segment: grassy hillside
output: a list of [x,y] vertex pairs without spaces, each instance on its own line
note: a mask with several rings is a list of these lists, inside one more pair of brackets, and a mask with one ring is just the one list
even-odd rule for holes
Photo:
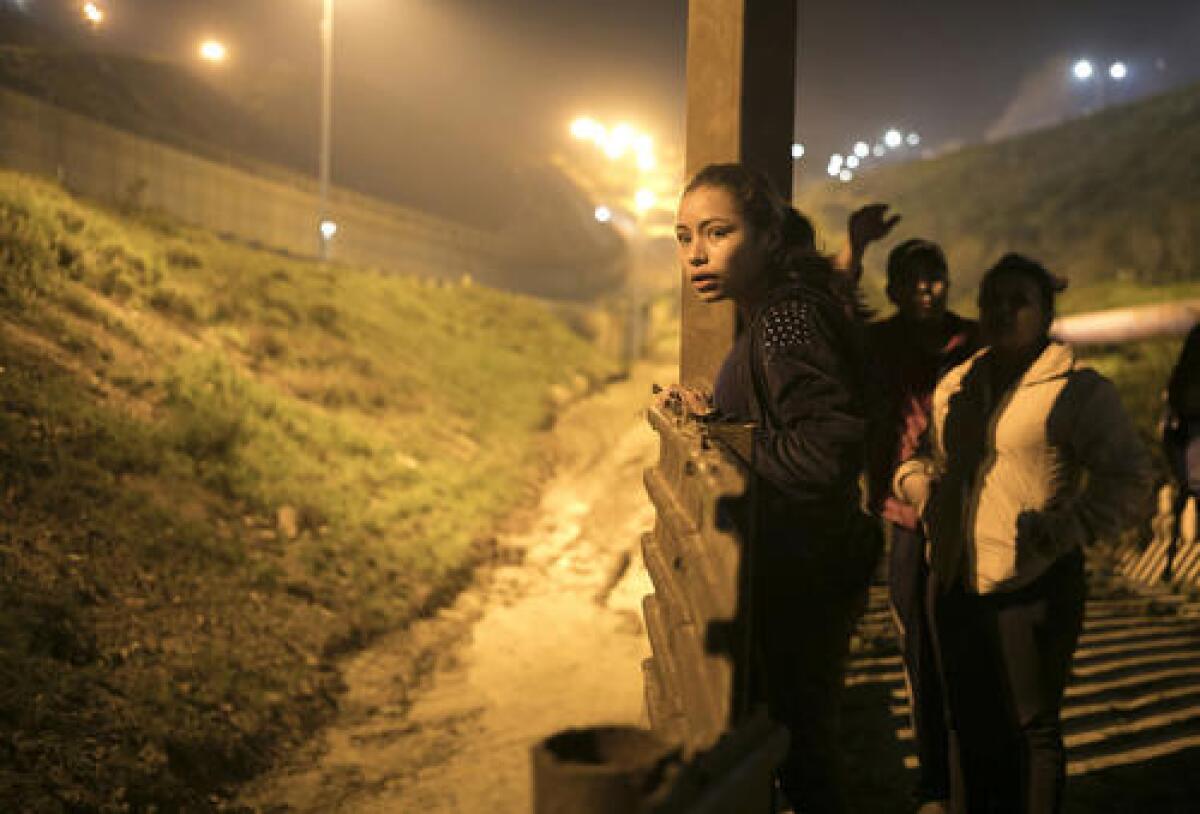
[[[1200,87],[1192,87],[1008,141],[971,147],[942,157],[886,167],[860,175],[849,185],[830,180],[802,189],[796,204],[814,217],[824,234],[841,234],[847,211],[871,200],[891,203],[903,216],[895,241],[918,235],[939,241],[947,249],[957,290],[970,296],[983,270],[1007,251],[1020,251],[1037,258],[1068,277],[1074,286],[1121,281],[1150,287],[1200,278]],[[869,256],[869,286],[879,294],[887,245]]]
[[550,420],[554,396],[610,375],[609,364],[536,301],[472,287],[438,285],[341,266],[325,267],[243,247],[157,217],[122,218],[27,176],[0,175],[0,810],[36,810],[200,807],[221,784],[256,771],[286,739],[312,726],[329,711],[337,680],[332,657],[435,606],[463,577],[497,519],[529,495],[537,469],[536,434]]

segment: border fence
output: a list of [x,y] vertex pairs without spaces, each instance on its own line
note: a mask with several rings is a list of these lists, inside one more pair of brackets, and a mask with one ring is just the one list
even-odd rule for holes
[[[0,88],[0,167],[55,178],[71,192],[112,204],[161,210],[182,220],[242,240],[304,256],[317,254],[319,189],[315,180],[282,168],[231,155],[226,162],[200,156],[126,132],[14,91]],[[458,279],[467,274],[485,284],[507,288],[507,246],[498,235],[441,219],[338,187],[330,190],[329,212],[340,228],[331,253],[335,260],[427,276]]]

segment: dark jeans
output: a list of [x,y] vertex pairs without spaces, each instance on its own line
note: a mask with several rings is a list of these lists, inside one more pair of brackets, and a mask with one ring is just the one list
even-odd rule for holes
[[1184,427],[1177,433],[1164,446],[1171,472],[1176,488],[1172,507],[1173,527],[1173,538],[1168,557],[1167,569],[1163,577],[1169,580],[1177,547],[1182,539],[1181,520],[1188,501],[1195,496],[1200,496],[1200,423],[1193,421],[1185,423]]
[[799,814],[841,814],[846,811],[840,736],[840,705],[849,643],[854,624],[866,605],[866,583],[852,586],[831,578],[828,571],[805,564],[776,559],[764,562],[761,630],[768,708],[772,717],[788,729],[791,740],[787,756],[779,769],[780,786]]
[[919,802],[949,799],[949,773],[948,738],[943,687],[936,658],[926,599],[928,569],[925,558],[925,539],[921,532],[890,524],[889,537],[888,585],[892,613],[899,629],[908,693],[912,708],[911,717],[919,763],[919,774],[916,796]]
[[1062,810],[1067,763],[1059,717],[1073,653],[1081,630],[1086,590],[1082,552],[1076,551],[1061,559],[1033,583],[1014,591],[980,596],[957,585],[939,591],[935,574],[930,581],[931,614],[935,622],[957,755],[952,787],[952,810],[958,814],[1053,814]]

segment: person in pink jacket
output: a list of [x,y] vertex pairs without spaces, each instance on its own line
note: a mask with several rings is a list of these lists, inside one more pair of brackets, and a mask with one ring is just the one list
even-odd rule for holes
[[944,376],[934,392],[927,450],[898,467],[892,484],[896,496],[918,510],[930,541],[930,607],[945,683],[957,766],[952,778],[951,811],[1044,814],[1061,811],[1067,767],[1059,715],[1071,661],[1082,625],[1085,592],[1083,549],[1091,542],[1117,534],[1144,509],[1152,481],[1149,459],[1109,379],[1078,362],[1070,346],[1049,339],[1055,296],[1066,284],[1035,261],[1010,253],[985,274],[978,297],[985,348]]

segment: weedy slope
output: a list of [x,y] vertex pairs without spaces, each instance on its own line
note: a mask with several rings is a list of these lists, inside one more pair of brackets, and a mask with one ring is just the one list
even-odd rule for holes
[[465,285],[449,286],[338,265],[325,266],[240,245],[147,213],[117,213],[73,199],[53,184],[0,172],[0,800],[3,808],[172,809],[206,805],[224,786],[261,768],[274,752],[327,715],[338,683],[332,657],[429,610],[461,584],[494,523],[530,494],[538,469],[537,434],[553,418],[551,394],[611,375],[611,363],[538,301]]

